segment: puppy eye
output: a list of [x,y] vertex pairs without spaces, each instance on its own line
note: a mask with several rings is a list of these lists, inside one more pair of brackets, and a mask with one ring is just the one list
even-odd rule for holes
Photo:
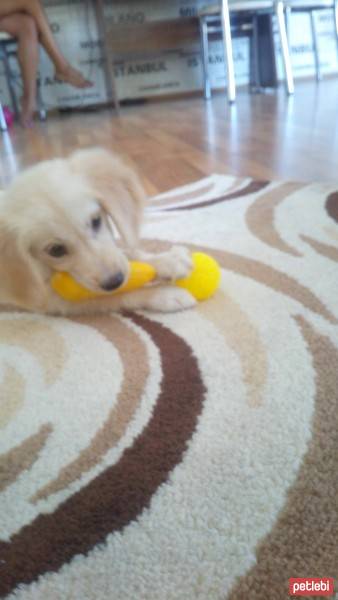
[[98,231],[100,228],[102,223],[102,219],[101,216],[95,216],[97,217],[93,217],[91,221],[91,226],[94,231]]
[[51,256],[55,258],[60,258],[64,256],[68,253],[67,250],[66,246],[62,244],[54,244],[47,249],[47,253]]

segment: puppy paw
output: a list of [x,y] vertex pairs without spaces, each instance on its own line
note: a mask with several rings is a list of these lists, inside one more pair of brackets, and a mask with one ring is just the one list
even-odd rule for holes
[[157,272],[157,278],[160,279],[170,281],[188,276],[192,270],[193,264],[190,251],[186,248],[181,246],[174,246],[168,251],[163,253],[156,258],[156,264],[154,264]]
[[194,297],[187,291],[173,286],[174,287],[163,287],[152,291],[151,297],[149,297],[146,308],[152,311],[165,313],[176,312],[188,309],[194,307],[197,303]]

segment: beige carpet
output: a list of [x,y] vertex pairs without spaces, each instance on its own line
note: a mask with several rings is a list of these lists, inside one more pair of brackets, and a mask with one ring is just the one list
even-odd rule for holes
[[132,314],[72,320],[6,313],[0,315],[0,597],[21,600],[277,600],[288,599],[288,577],[338,577],[338,193],[334,185],[258,182],[216,175],[155,198],[144,233],[148,245],[162,247],[173,241],[207,250],[218,259],[223,271],[222,288],[213,299],[194,310],[174,315]]

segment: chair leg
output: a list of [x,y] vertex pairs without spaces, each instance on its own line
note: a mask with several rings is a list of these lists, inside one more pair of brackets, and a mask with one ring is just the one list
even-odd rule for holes
[[260,90],[261,86],[260,74],[259,63],[259,56],[258,33],[258,29],[257,16],[253,14],[252,21],[252,34],[251,38],[252,42],[253,66],[252,81],[252,91],[256,92]]
[[337,45],[337,52],[338,50],[338,0],[335,0],[334,5],[334,16],[335,30]]
[[211,97],[211,87],[209,73],[209,54],[208,31],[208,25],[206,20],[202,16],[200,19],[200,34],[202,57],[203,76],[204,86],[204,98],[208,101]]
[[222,0],[222,24],[223,36],[224,54],[226,66],[227,74],[227,88],[228,100],[230,104],[235,102],[236,96],[236,88],[234,70],[233,56],[232,47],[232,41],[230,19],[228,0]]
[[294,83],[290,55],[288,42],[285,22],[284,5],[282,0],[277,0],[275,5],[275,9],[277,20],[280,39],[285,77],[286,87],[288,95],[294,94]]
[[7,84],[9,92],[11,99],[12,107],[16,118],[20,117],[19,116],[19,110],[15,87],[13,83],[13,75],[10,66],[9,60],[9,56],[6,48],[4,48],[3,57],[3,61],[6,79]]
[[286,7],[285,10],[285,22],[287,38],[289,46],[290,48],[290,37],[291,21],[291,17],[292,11],[291,7]]
[[315,22],[314,13],[311,9],[310,14],[311,31],[312,37],[312,41],[314,57],[315,70],[316,76],[316,80],[319,81],[321,80],[320,61],[319,56],[318,45],[316,29]]
[[43,100],[41,92],[40,81],[41,80],[37,80],[37,95],[38,113],[40,121],[46,121],[47,117],[47,113]]
[[8,128],[7,125],[3,110],[2,104],[0,102],[0,130],[3,131],[7,131]]

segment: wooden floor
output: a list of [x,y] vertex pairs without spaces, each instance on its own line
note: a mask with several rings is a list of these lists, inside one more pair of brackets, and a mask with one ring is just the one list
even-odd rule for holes
[[32,130],[23,130],[15,126],[9,134],[0,135],[0,184],[4,185],[20,169],[39,160],[67,154],[75,148],[97,145],[102,145],[122,154],[138,169],[149,193],[154,194],[195,180],[213,172],[225,173],[271,179],[275,178],[305,180],[338,180],[338,79],[329,79],[318,84],[311,82],[297,83],[295,97],[287,99],[282,87],[276,94],[251,96],[245,90],[239,93],[236,105],[228,107],[223,94],[216,94],[210,103],[200,98],[167,101],[123,108],[119,117],[107,109],[95,111],[51,116],[45,124],[39,124]]

